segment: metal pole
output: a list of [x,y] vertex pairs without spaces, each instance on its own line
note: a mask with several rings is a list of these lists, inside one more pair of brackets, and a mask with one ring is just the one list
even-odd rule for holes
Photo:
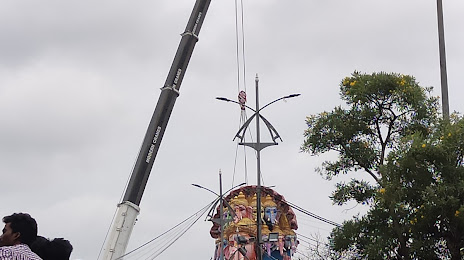
[[[256,109],[254,109],[245,105],[245,107],[255,112],[255,114],[246,121],[241,127],[236,134],[234,140],[239,137],[240,141],[239,144],[251,147],[256,150],[257,156],[257,186],[256,191],[257,203],[256,207],[257,213],[256,212],[257,222],[257,231],[255,243],[256,253],[258,260],[263,260],[262,247],[262,233],[261,226],[262,228],[261,205],[261,180],[260,157],[260,153],[261,149],[265,148],[272,145],[277,145],[276,139],[280,139],[280,136],[275,129],[270,123],[269,121],[260,115],[260,111],[266,107],[280,100],[287,98],[291,98],[299,96],[301,94],[292,94],[275,100],[269,103],[261,108],[259,108],[259,91],[258,87],[259,79],[257,74],[255,78],[256,94]],[[256,117],[256,125],[257,139],[256,143],[250,143],[244,142],[245,133],[250,123]],[[260,118],[263,120],[271,135],[273,142],[261,143],[260,138]],[[242,105],[241,103],[222,97],[217,97],[218,101],[219,100],[236,103],[237,104]]]
[[224,227],[223,210],[223,201],[222,182],[222,174],[220,169],[219,173],[219,177],[220,193],[220,229],[221,227],[220,234],[220,245],[219,243],[220,249],[220,258],[218,259],[222,260],[224,259],[223,242],[223,231]]
[[442,110],[444,119],[449,119],[449,109],[448,88],[447,77],[446,60],[445,47],[444,30],[443,13],[443,9],[442,0],[437,0],[437,13],[438,23],[439,45],[440,67],[441,82],[442,102]]
[[259,113],[259,97],[258,86],[259,80],[257,74],[255,79],[256,91],[256,115],[257,147],[257,189],[256,193],[257,197],[257,242],[256,251],[258,260],[262,260],[262,252],[261,245],[262,241],[261,228],[262,224],[261,211],[261,185],[260,162],[260,142]]

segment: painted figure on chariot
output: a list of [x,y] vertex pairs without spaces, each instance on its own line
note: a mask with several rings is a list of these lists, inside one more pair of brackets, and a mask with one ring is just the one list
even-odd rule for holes
[[[223,213],[224,225],[222,232],[219,222],[213,222],[213,226],[210,231],[211,236],[216,239],[215,256],[215,260],[257,260],[256,242],[257,228],[257,203],[256,186],[247,186],[232,191],[224,199]],[[263,260],[290,260],[295,252],[298,243],[295,231],[298,227],[296,217],[293,211],[286,202],[283,196],[271,189],[266,187],[261,187],[261,209],[262,225],[261,230],[262,240],[262,247],[261,251]],[[218,206],[214,218],[220,219],[220,209]],[[221,259],[221,251],[224,255]]]

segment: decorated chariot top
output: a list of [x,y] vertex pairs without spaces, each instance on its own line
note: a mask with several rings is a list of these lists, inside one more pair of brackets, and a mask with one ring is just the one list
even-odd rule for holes
[[[257,186],[252,185],[239,188],[230,192],[224,199],[225,201],[223,211],[224,227],[222,240],[220,239],[221,233],[221,227],[218,221],[212,221],[213,225],[210,231],[210,235],[216,239],[217,248],[221,243],[224,247],[226,259],[242,259],[237,256],[230,257],[241,248],[244,256],[246,255],[248,259],[256,259],[254,247],[256,241],[257,229],[257,196],[256,194]],[[265,187],[261,187],[261,215],[263,219],[261,230],[264,252],[272,259],[290,259],[296,248],[297,243],[295,231],[298,227],[296,215],[286,201],[284,197],[272,189]],[[220,219],[220,205],[213,217],[215,219]]]

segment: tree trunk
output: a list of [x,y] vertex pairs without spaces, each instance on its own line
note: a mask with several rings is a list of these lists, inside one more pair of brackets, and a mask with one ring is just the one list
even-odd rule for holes
[[456,230],[446,238],[447,246],[450,252],[451,256],[451,260],[461,260],[462,258],[460,250],[461,246],[463,246],[460,242],[460,233]]
[[399,245],[398,251],[397,252],[401,260],[410,260],[409,249],[407,245],[407,241],[408,239],[404,234],[403,229],[398,220],[393,209],[390,206],[390,213],[392,217],[394,230],[398,237]]

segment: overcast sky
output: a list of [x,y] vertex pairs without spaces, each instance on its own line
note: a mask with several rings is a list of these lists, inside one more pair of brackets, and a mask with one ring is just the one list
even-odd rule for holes
[[[153,111],[193,5],[194,0],[122,1],[5,0],[0,5],[0,170],[2,178],[1,217],[16,212],[28,212],[38,220],[40,234],[47,237],[66,237],[74,246],[73,259],[96,259],[125,186]],[[422,86],[435,86],[435,95],[440,95],[440,82],[436,4],[434,0],[317,0],[262,0],[244,1],[246,81],[249,102],[254,100],[254,76],[259,73],[261,105],[290,93],[301,93],[301,97],[271,105],[262,112],[282,136],[283,142],[261,152],[264,185],[272,186],[289,201],[321,216],[340,223],[363,209],[359,205],[333,206],[328,198],[336,183],[323,180],[314,170],[326,158],[300,153],[306,116],[330,110],[341,103],[338,93],[340,81],[355,70],[368,73],[383,71],[414,75]],[[212,1],[192,57],[141,203],[141,211],[128,249],[141,245],[183,220],[214,199],[215,195],[189,185],[195,182],[218,192],[218,170],[222,169],[224,189],[245,180],[244,157],[247,156],[247,177],[250,185],[256,183],[256,168],[252,150],[239,149],[234,178],[234,169],[237,145],[232,140],[239,126],[240,112],[237,106],[215,100],[217,96],[235,98],[244,85],[237,86],[234,1]],[[464,65],[463,0],[445,0],[444,5],[445,29],[450,105],[450,110],[464,112],[462,74]],[[211,223],[202,220],[158,259],[174,259],[189,256],[195,259],[211,259],[215,242],[209,235]],[[332,226],[312,220],[297,212],[300,228],[297,232],[309,236],[318,233],[326,237]]]

